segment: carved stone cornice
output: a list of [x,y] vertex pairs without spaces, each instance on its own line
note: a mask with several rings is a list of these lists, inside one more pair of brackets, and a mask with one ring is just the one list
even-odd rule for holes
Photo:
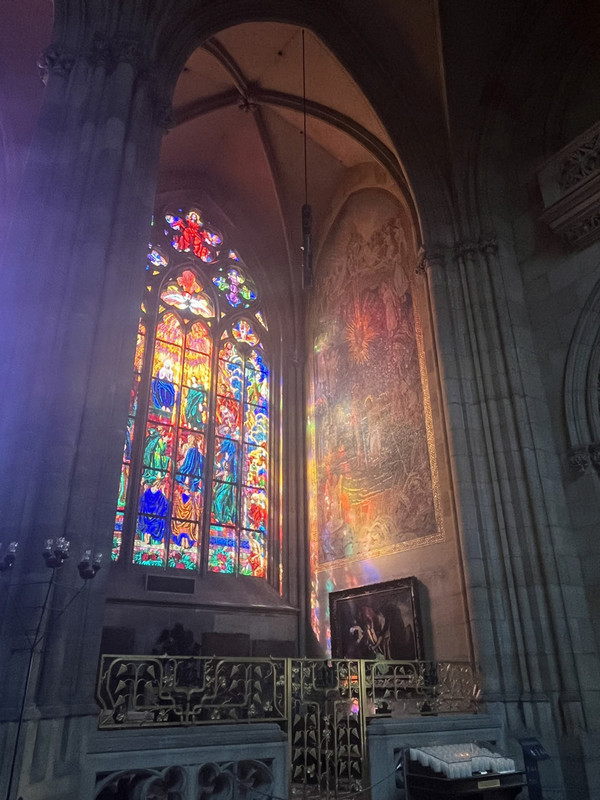
[[559,166],[559,186],[562,191],[566,191],[589,176],[600,170],[600,127],[596,126],[584,135],[577,141],[577,146],[564,157]]
[[545,210],[541,218],[554,231],[570,246],[576,249],[582,249],[600,238],[600,123],[597,123],[546,162],[538,172],[538,179],[544,202]]
[[54,74],[63,77],[68,76],[72,69],[76,59],[75,54],[64,46],[54,44],[49,46],[39,55],[37,64],[42,82],[46,84],[50,74]]

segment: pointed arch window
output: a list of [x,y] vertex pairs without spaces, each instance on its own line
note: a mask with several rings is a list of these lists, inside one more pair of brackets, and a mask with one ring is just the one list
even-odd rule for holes
[[113,538],[113,559],[130,558],[135,565],[267,577],[269,518],[269,475],[270,379],[267,324],[256,286],[237,252],[225,245],[221,233],[206,223],[198,207],[164,214],[162,227],[150,245],[147,268],[148,278],[138,333],[131,398]]

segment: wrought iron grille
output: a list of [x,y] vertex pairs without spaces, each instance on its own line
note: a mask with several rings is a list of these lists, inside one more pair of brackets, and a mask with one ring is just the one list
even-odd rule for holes
[[293,795],[329,797],[366,788],[368,781],[366,730],[368,722],[372,717],[477,712],[480,708],[478,679],[473,665],[463,662],[434,662],[283,659],[244,659],[167,656],[128,656],[104,655],[101,660],[97,690],[100,729],[266,722],[277,722],[287,734]]

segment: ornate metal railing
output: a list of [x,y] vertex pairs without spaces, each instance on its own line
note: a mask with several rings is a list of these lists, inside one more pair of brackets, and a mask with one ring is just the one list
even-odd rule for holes
[[462,662],[433,662],[283,659],[244,659],[166,656],[127,656],[105,655],[101,659],[96,698],[100,706],[99,729],[168,726],[184,726],[248,722],[276,722],[287,734],[294,794],[328,796],[364,788],[367,784],[366,726],[372,717],[477,712],[480,706],[478,679],[472,665]]

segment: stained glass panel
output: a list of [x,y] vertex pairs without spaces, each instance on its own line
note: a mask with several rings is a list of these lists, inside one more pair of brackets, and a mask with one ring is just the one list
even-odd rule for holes
[[165,538],[167,527],[166,517],[169,511],[168,488],[168,482],[161,478],[161,472],[153,475],[148,472],[143,481],[142,491],[139,501],[139,509],[134,547],[134,562],[148,566],[163,566],[165,562],[166,547]]
[[245,318],[237,322],[232,328],[232,332],[233,336],[236,341],[246,343],[253,347],[259,343],[259,338]]
[[268,375],[269,371],[268,367],[266,363],[263,355],[257,350],[253,350],[248,357],[247,362],[248,365],[253,368],[264,372]]
[[197,382],[195,375],[191,376],[192,385],[183,389],[180,419],[180,425],[199,431],[203,430],[207,420],[207,393],[204,387]]
[[148,264],[146,269],[161,270],[168,265],[168,259],[160,248],[150,246],[150,252],[148,256]]
[[125,508],[129,475],[129,464],[123,464],[121,468],[120,482],[119,487],[119,492],[117,500],[117,507],[119,511],[123,511]]
[[161,299],[167,304],[182,310],[188,310],[195,315],[210,318],[214,317],[215,310],[213,300],[203,291],[203,287],[196,279],[195,274],[190,270],[186,270],[174,281],[169,283],[161,294]]
[[214,248],[221,244],[223,238],[217,232],[205,229],[201,214],[198,209],[192,208],[187,213],[184,218],[174,215],[165,215],[166,221],[175,232],[171,243],[174,248],[182,252],[193,252],[196,257],[207,263],[212,262],[217,254]]
[[266,535],[258,532],[242,530],[240,536],[239,571],[241,575],[249,575],[262,578],[266,576]]
[[252,487],[243,487],[242,491],[243,499],[243,510],[242,525],[247,528],[265,531],[267,520],[267,502],[266,491]]
[[211,526],[210,531],[208,559],[208,568],[210,572],[227,573],[235,573],[235,558],[237,546],[237,537],[235,529],[230,527],[216,526]]
[[218,524],[235,524],[237,521],[237,513],[236,504],[237,490],[235,484],[225,482],[215,481],[213,484],[213,489],[211,513],[211,521]]
[[189,492],[194,493],[198,491],[203,477],[205,450],[205,441],[203,436],[198,434],[182,431],[179,436],[178,447],[177,467],[176,482],[182,486],[186,487]]
[[224,397],[218,396],[217,400],[215,418],[215,428],[217,433],[221,436],[227,436],[237,440],[240,436],[241,418],[241,404],[230,397]]
[[181,348],[158,341],[155,348],[153,377],[151,383],[151,405],[150,412],[152,420],[173,422],[176,409],[177,387],[180,381],[181,365]]
[[265,448],[251,445],[244,445],[243,483],[265,489],[267,488],[268,474],[268,455]]
[[145,346],[145,326],[140,322],[138,330],[134,360],[134,371],[139,374],[142,370]]
[[148,423],[144,445],[143,460],[143,480],[153,482],[158,478],[164,478],[168,473],[170,469],[172,456],[174,433],[172,428]]
[[216,437],[215,442],[214,473],[214,477],[219,480],[229,481],[233,483],[237,482],[238,466],[238,445],[232,439]]
[[122,543],[123,521],[124,516],[122,511],[118,511],[116,514],[115,519],[113,535],[113,541],[111,553],[111,560],[117,560],[119,556]]
[[173,519],[171,526],[171,540],[169,548],[168,566],[179,569],[190,569],[194,570],[198,568],[198,553],[199,543],[198,526],[192,522]]
[[224,294],[230,306],[237,308],[239,307],[248,308],[251,302],[255,300],[257,296],[253,282],[248,278],[236,267],[231,267],[225,271],[222,267],[218,270],[218,274],[213,277],[213,282],[218,289]]
[[[228,395],[232,396],[237,400],[242,400],[243,382],[243,370],[241,358],[237,352],[236,348],[228,341],[221,350],[221,356],[219,360],[218,375],[218,386],[217,390],[220,395]],[[224,360],[226,355],[229,360]]]
[[133,378],[132,386],[130,396],[129,416],[133,417],[136,415],[138,402],[138,398],[140,378],[140,374],[135,374]]
[[266,410],[253,406],[247,406],[245,411],[244,426],[245,436],[249,442],[259,445],[266,445],[268,437],[268,417]]
[[263,313],[259,310],[255,311],[255,318],[259,321],[259,323],[266,329],[264,330],[268,330],[266,319]]
[[[162,539],[155,539],[148,535],[144,518],[139,517],[134,544],[133,562],[136,564],[147,566],[161,567],[165,565],[165,556],[166,548]],[[158,521],[162,527],[160,532],[164,537],[164,531],[166,528],[166,522],[162,519]]]
[[211,339],[210,334],[206,327],[201,322],[196,322],[191,327],[186,338],[186,345],[188,349],[196,352],[208,354],[212,353]]
[[203,504],[203,483],[201,482],[196,491],[192,491],[184,484],[176,481],[175,486],[173,502],[173,517],[183,521],[199,522],[202,518]]
[[210,356],[199,352],[188,350],[186,356],[184,368],[183,383],[187,386],[193,385],[194,380],[201,385],[207,390],[210,386],[210,377],[211,371],[210,360]]
[[267,371],[260,371],[246,367],[246,402],[259,406],[266,410],[268,403],[269,385]]
[[157,327],[156,338],[160,340],[181,346],[183,342],[183,336],[178,318],[173,313],[166,313],[161,319]]

